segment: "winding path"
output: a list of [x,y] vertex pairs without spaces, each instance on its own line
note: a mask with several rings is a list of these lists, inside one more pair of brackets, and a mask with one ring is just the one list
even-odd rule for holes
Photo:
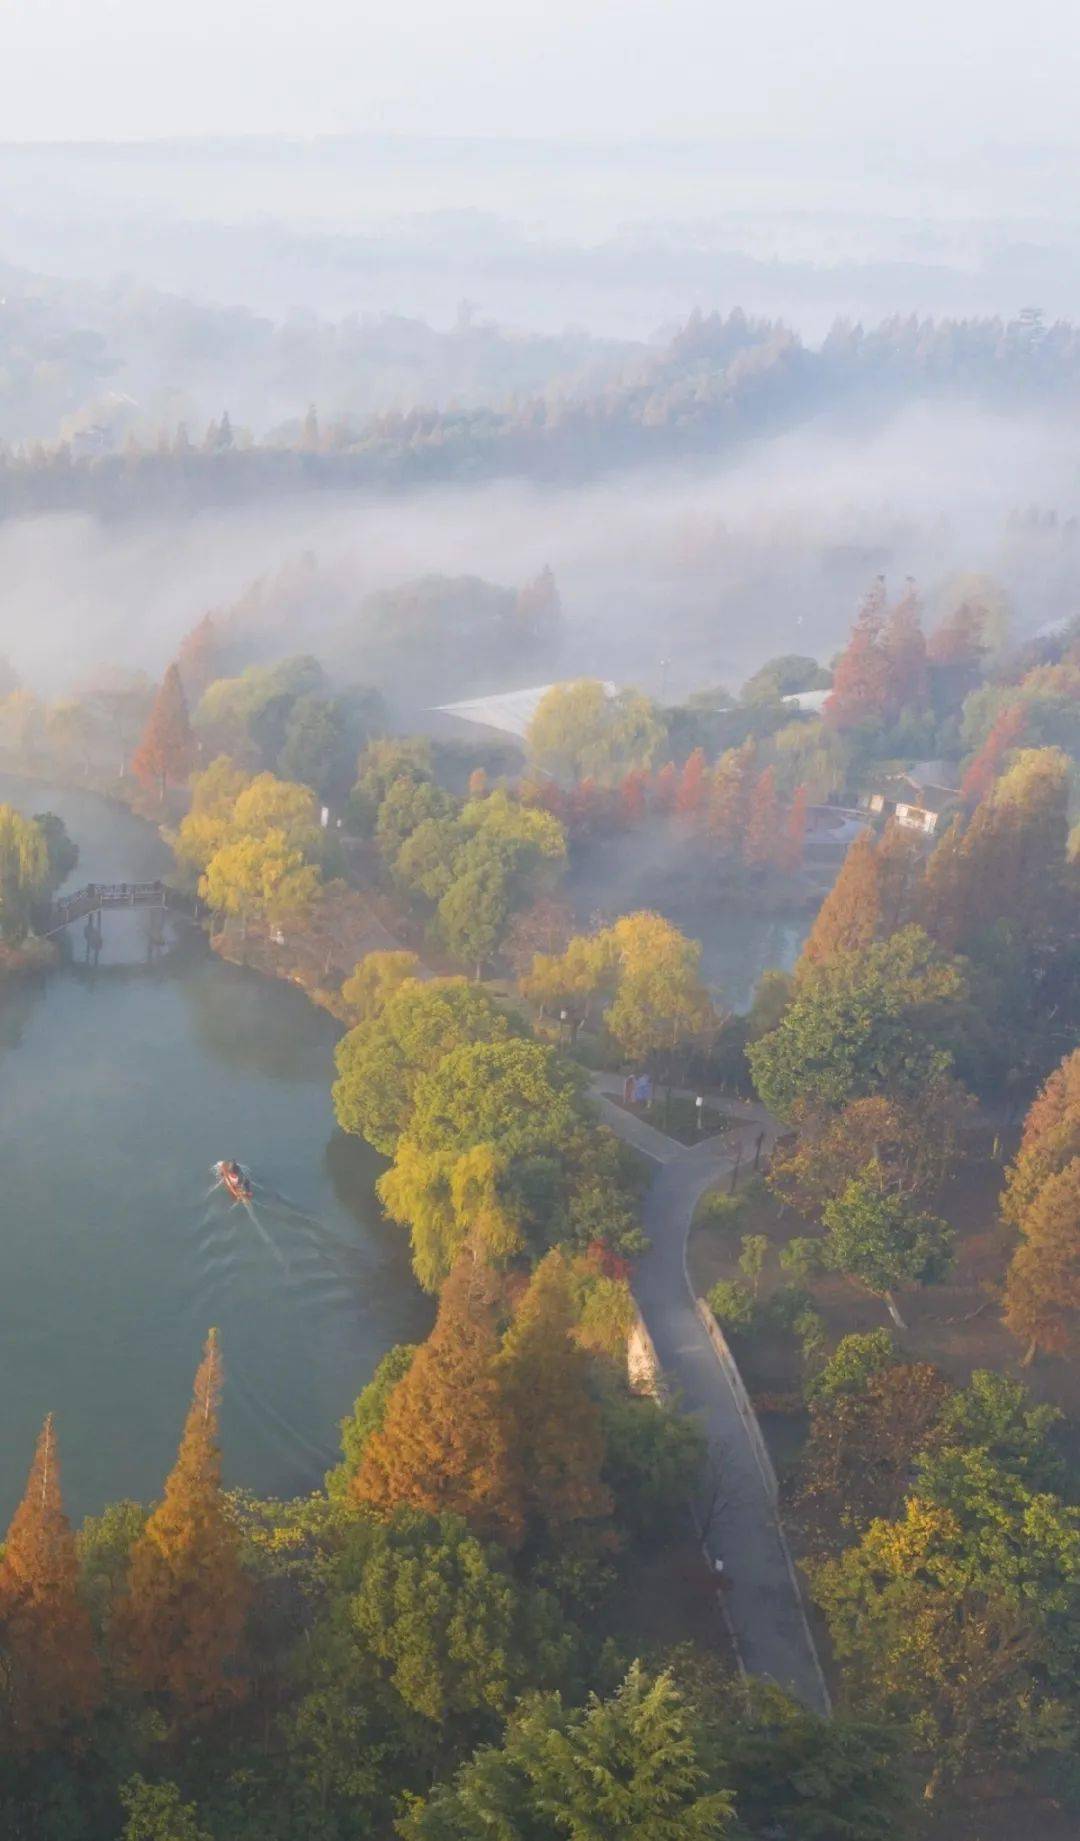
[[[727,1138],[712,1138],[687,1148],[615,1105],[607,1095],[617,1083],[600,1075],[590,1083],[604,1122],[659,1166],[644,1205],[644,1224],[652,1245],[638,1267],[634,1291],[665,1374],[677,1385],[681,1406],[703,1422],[709,1441],[717,1496],[704,1535],[709,1556],[724,1559],[727,1607],[741,1664],[748,1674],[772,1679],[818,1713],[829,1713],[829,1699],[790,1555],[770,1491],[730,1383],[696,1310],[686,1264],[686,1248],[693,1209],[700,1195],[732,1169],[735,1153]],[[756,1109],[749,1109],[738,1126],[760,1132],[763,1122]]]

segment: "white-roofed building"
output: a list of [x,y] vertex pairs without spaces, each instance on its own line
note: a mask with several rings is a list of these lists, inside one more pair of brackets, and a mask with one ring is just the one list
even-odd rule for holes
[[[489,729],[524,740],[541,701],[557,685],[548,684],[437,706],[437,713],[480,725]],[[614,683],[604,681],[602,687],[608,697],[614,696],[617,688]]]

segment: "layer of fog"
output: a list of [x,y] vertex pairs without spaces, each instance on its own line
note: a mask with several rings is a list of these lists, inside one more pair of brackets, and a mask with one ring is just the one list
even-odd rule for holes
[[[565,630],[556,656],[530,661],[517,683],[584,671],[674,694],[741,682],[766,656],[790,649],[830,656],[848,628],[859,593],[876,572],[916,576],[930,605],[957,570],[996,573],[1015,599],[1019,629],[1028,631],[1077,607],[1077,540],[1062,526],[1080,507],[1080,476],[1074,439],[1045,425],[926,407],[909,410],[868,440],[818,424],[755,447],[723,471],[628,474],[598,487],[548,490],[513,482],[384,498],[329,495],[175,522],[106,525],[86,517],[45,517],[0,525],[0,644],[29,683],[57,695],[103,660],[159,672],[185,630],[207,609],[228,605],[253,581],[308,550],[360,595],[423,573],[470,574],[517,586],[551,563],[563,596]],[[311,649],[351,681],[364,678],[364,659],[345,632],[313,617],[253,639],[266,656]],[[1009,513],[1032,504],[1057,511],[1054,529],[1009,530]],[[462,681],[487,689],[482,660],[465,661]]]
[[51,274],[110,281],[119,275],[203,301],[248,306],[278,319],[298,310],[338,318],[352,312],[406,312],[449,324],[463,296],[508,324],[549,332],[574,321],[601,335],[641,338],[694,307],[742,303],[749,311],[783,315],[813,338],[837,312],[877,317],[891,311],[1012,314],[1025,304],[1040,304],[1049,316],[1080,313],[1079,194],[1076,165],[1061,150],[980,148],[977,155],[925,164],[915,149],[813,148],[775,143],[582,146],[564,143],[369,138],[359,140],[216,142],[119,147],[0,147],[0,259]]

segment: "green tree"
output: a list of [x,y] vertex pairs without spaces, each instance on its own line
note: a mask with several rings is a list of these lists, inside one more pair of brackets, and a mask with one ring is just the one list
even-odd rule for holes
[[917,1211],[905,1197],[883,1191],[879,1171],[871,1164],[862,1175],[850,1181],[840,1196],[827,1204],[822,1215],[827,1231],[825,1253],[829,1264],[882,1298],[895,1324],[905,1327],[892,1294],[901,1285],[940,1282],[953,1262],[955,1237],[950,1226],[938,1217]]
[[398,1384],[408,1372],[417,1351],[416,1344],[397,1344],[380,1359],[370,1380],[358,1396],[351,1411],[340,1423],[343,1461],[327,1474],[326,1485],[330,1496],[341,1497],[346,1495],[372,1435],[382,1428],[391,1396]]
[[[342,1129],[364,1137],[386,1155],[393,1155],[410,1122],[418,1082],[458,1047],[524,1036],[524,1024],[502,1008],[486,993],[460,979],[403,979],[395,990],[392,983],[403,968],[397,961],[412,955],[373,955],[358,968],[357,978],[378,958],[370,976],[391,988],[381,1008],[344,1036],[335,1049],[338,1079],[333,1088],[335,1114]],[[345,997],[353,980],[342,989]],[[355,993],[367,1003],[366,993]]]
[[47,839],[42,829],[34,820],[26,818],[12,806],[0,804],[0,936],[7,944],[18,945],[29,931],[34,904],[47,892],[50,872]]
[[177,1784],[168,1780],[152,1783],[137,1774],[121,1785],[120,1798],[127,1817],[119,1841],[214,1841],[213,1835],[201,1823],[196,1805],[185,1802]]
[[498,854],[493,852],[473,859],[452,882],[439,902],[438,913],[439,928],[448,949],[455,958],[475,966],[478,982],[485,965],[494,955],[505,933],[511,911],[512,895],[508,871]]
[[585,1709],[568,1711],[557,1694],[532,1700],[513,1718],[501,1747],[483,1750],[461,1769],[454,1783],[437,1789],[398,1826],[406,1841],[472,1841],[484,1831],[534,1841],[625,1841],[648,1836],[650,1841],[715,1841],[729,1832],[733,1813],[730,1794],[712,1783],[706,1744],[669,1674],[650,1678],[635,1661],[618,1691],[606,1701],[591,1697]]
[[406,981],[417,979],[420,971],[420,960],[416,953],[405,950],[386,950],[368,953],[358,962],[350,976],[342,982],[341,999],[353,1026],[371,1021],[382,1013],[388,1001]]
[[584,679],[551,687],[544,695],[529,726],[527,744],[532,762],[563,780],[592,779],[604,785],[617,783],[630,768],[652,767],[661,754],[666,734],[661,716],[648,699],[633,690],[609,695],[604,685],[595,680]]
[[746,1049],[757,1091],[765,1104],[782,1118],[791,1118],[802,1104],[823,1110],[839,1109],[852,1100],[882,1093],[913,1099],[933,1081],[950,1072],[967,989],[961,967],[938,950],[918,927],[909,927],[861,952],[840,952],[799,982],[795,997],[778,1027]]

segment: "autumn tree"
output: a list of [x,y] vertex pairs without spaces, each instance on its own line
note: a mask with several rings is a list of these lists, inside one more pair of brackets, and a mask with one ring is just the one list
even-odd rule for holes
[[678,794],[678,774],[673,762],[669,761],[661,766],[654,776],[652,784],[652,810],[657,814],[668,815],[676,809]]
[[529,906],[520,910],[512,917],[502,944],[503,955],[518,978],[527,975],[538,954],[553,957],[563,953],[573,935],[573,911],[569,904],[551,896],[541,895]]
[[414,952],[403,950],[382,950],[366,954],[356,965],[351,975],[342,983],[341,998],[353,1026],[372,1021],[381,1014],[390,998],[408,981],[416,979],[420,969],[420,959]]
[[1022,1241],[1014,1254],[1007,1275],[1005,1297],[1005,1323],[1012,1333],[1026,1342],[1025,1362],[1030,1362],[1040,1349],[1058,1355],[1075,1353],[1080,1346],[1080,1154],[1042,1182],[1035,1195],[1018,1216]]
[[799,1107],[793,1116],[800,1133],[794,1146],[776,1148],[770,1161],[768,1184],[784,1203],[807,1215],[816,1215],[870,1164],[886,1191],[914,1195],[933,1195],[953,1171],[962,1153],[962,1137],[975,1105],[958,1082],[944,1075],[932,1080],[924,1090],[906,1099],[884,1093],[852,1100],[839,1112]]
[[679,781],[676,797],[676,809],[682,816],[695,821],[703,809],[707,798],[706,765],[704,750],[699,747],[693,750],[685,762]]
[[218,675],[219,641],[216,625],[212,615],[208,612],[185,636],[181,642],[177,657],[177,664],[189,707],[194,708],[209,685]]
[[1029,1108],[1017,1154],[1007,1173],[1002,1208],[1003,1217],[1013,1228],[1019,1228],[1023,1216],[1045,1182],[1080,1154],[1080,1052],[1079,1048],[1066,1057],[1047,1079]]
[[886,602],[884,577],[879,577],[864,599],[846,648],[836,662],[832,691],[824,706],[825,721],[840,731],[881,724],[886,719],[890,698],[890,657],[883,643]]
[[707,828],[721,855],[734,856],[741,850],[749,813],[757,751],[754,741],[749,739],[739,747],[727,750],[719,759],[713,773],[708,805]]
[[1006,707],[995,720],[985,740],[968,765],[961,783],[961,796],[966,807],[971,810],[987,796],[1003,768],[1008,754],[1020,745],[1026,725],[1026,713],[1022,705],[1014,704]]
[[400,1507],[460,1515],[473,1529],[515,1548],[521,1541],[525,1525],[523,1485],[512,1420],[499,1367],[495,1287],[491,1272],[468,1254],[460,1260],[443,1287],[435,1327],[391,1395],[381,1427],[368,1440],[352,1484],[354,1499],[387,1517]]
[[942,1374],[930,1364],[890,1362],[868,1375],[862,1386],[841,1388],[814,1397],[810,1410],[810,1434],[801,1459],[800,1507],[826,1538],[829,1527],[844,1529],[844,1544],[878,1516],[898,1514],[909,1484],[914,1458],[927,1446],[951,1392]]
[[186,780],[194,763],[194,748],[186,698],[178,666],[174,662],[168,668],[153,705],[140,742],[132,758],[132,771],[143,784],[157,787],[159,800],[163,802],[168,783],[180,783]]
[[54,1741],[61,1732],[85,1721],[101,1699],[100,1675],[88,1613],[79,1595],[76,1543],[62,1505],[59,1461],[53,1419],[50,1414],[42,1427],[24,1495],[9,1526],[0,1561],[0,1649],[5,1661],[0,1676],[0,1728],[5,1750],[18,1754],[34,1751]]
[[887,713],[894,718],[904,710],[921,708],[925,704],[928,690],[927,647],[921,624],[917,591],[910,577],[904,593],[888,614],[882,626],[880,642],[887,664],[886,681]]
[[777,863],[782,853],[783,837],[775,771],[772,766],[767,766],[754,783],[749,803],[743,845],[743,861],[750,868],[762,869]]
[[528,729],[527,746],[533,763],[569,783],[590,776],[603,785],[615,784],[631,767],[652,767],[666,740],[663,719],[649,699],[632,689],[612,693],[598,680],[583,679],[550,687],[542,697]]
[[1021,750],[965,826],[951,826],[928,863],[921,901],[921,921],[927,931],[949,949],[968,949],[974,940],[999,923],[1016,924],[1038,937],[1052,925],[1058,910],[1066,858],[1070,763],[1059,749]]
[[629,1057],[640,1060],[653,1054],[664,1058],[670,1071],[679,1051],[692,1039],[706,1037],[716,1027],[717,1015],[700,971],[701,947],[660,915],[645,911],[622,916],[609,931],[618,962],[614,999],[603,1015],[607,1028]]
[[240,1561],[239,1536],[221,1487],[218,1415],[222,1375],[217,1332],[210,1332],[195,1379],[194,1391],[175,1466],[167,1479],[163,1496],[132,1549],[126,1594],[117,1610],[116,1631],[133,1678],[175,1722],[208,1717],[241,1694],[245,1685],[239,1666],[250,1593]]
[[526,1517],[533,1526],[548,1530],[557,1537],[576,1522],[606,1516],[611,1510],[611,1496],[600,1480],[604,1452],[599,1411],[588,1389],[588,1358],[574,1340],[576,1319],[569,1267],[562,1253],[554,1249],[536,1268],[506,1334],[500,1364],[502,1383],[512,1422],[514,1449],[521,1466]]
[[639,824],[646,815],[648,800],[649,776],[645,769],[632,768],[624,776],[619,787],[619,811],[624,823],[631,826]]
[[869,829],[860,832],[849,847],[837,878],[822,904],[803,948],[799,963],[800,972],[811,966],[829,962],[837,953],[864,950],[877,938],[881,914],[878,851],[877,841]]

